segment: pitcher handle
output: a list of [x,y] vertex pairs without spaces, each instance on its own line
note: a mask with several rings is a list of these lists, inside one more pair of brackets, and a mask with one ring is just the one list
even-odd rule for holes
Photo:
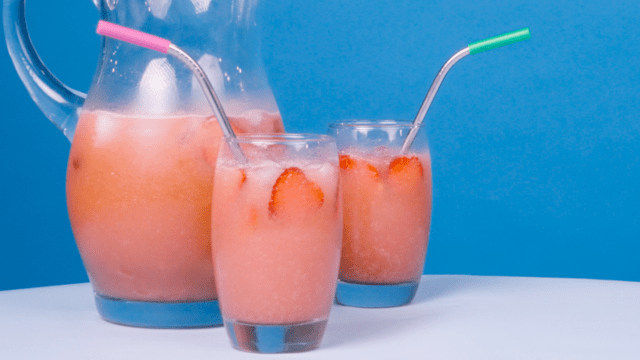
[[86,95],[68,87],[58,80],[45,66],[34,49],[26,27],[25,8],[25,0],[4,0],[3,13],[3,23],[6,43],[14,66],[31,97],[45,115],[68,139],[72,141],[78,118],[78,113],[84,102]]

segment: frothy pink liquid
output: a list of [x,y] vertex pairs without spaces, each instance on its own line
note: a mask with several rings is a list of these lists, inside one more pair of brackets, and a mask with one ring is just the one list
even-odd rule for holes
[[[95,291],[101,295],[119,299],[153,301],[188,301],[216,299],[210,248],[212,183],[221,131],[215,119],[193,116],[158,118],[129,117],[104,112],[82,113],[71,147],[67,173],[67,201],[70,220],[77,245]],[[280,116],[265,114],[261,127],[251,127],[240,119],[233,119],[237,129],[270,132],[283,132]]]
[[[335,165],[325,164],[313,167],[299,167],[306,177],[320,188],[323,201],[321,206],[307,202],[293,190],[291,196],[283,201],[272,201],[274,185],[287,166],[276,164],[243,168],[222,166],[218,164],[214,189],[212,248],[213,259],[222,315],[225,319],[252,324],[292,324],[327,319],[335,293],[341,248],[342,216],[338,188],[338,170]],[[296,210],[287,214],[280,214],[279,209],[293,205]]]
[[340,279],[349,282],[367,284],[395,284],[418,280],[422,274],[427,249],[431,210],[431,170],[429,154],[419,154],[407,155],[406,159],[412,158],[413,169],[409,166],[402,168],[396,156],[374,156],[348,152],[341,155],[341,180],[343,188],[344,210],[344,230],[342,256],[340,270]]

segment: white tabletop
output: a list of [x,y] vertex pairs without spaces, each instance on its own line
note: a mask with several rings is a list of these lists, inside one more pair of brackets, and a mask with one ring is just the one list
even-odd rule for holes
[[260,358],[343,359],[640,359],[640,283],[632,282],[571,279],[457,276],[424,276],[414,303],[404,307],[387,309],[360,309],[334,305],[323,341],[318,350],[300,354],[264,355],[245,353],[232,349],[223,328],[176,330],[143,329],[116,325],[101,320],[95,308],[90,283],[6,291],[0,292],[0,359],[256,359]]

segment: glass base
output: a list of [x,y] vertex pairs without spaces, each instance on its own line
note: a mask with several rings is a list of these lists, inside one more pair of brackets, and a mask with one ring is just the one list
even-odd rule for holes
[[312,350],[318,347],[322,339],[327,324],[327,320],[320,320],[306,323],[282,325],[257,325],[225,320],[225,328],[226,328],[234,348],[244,351],[258,353],[283,353],[300,352]]
[[419,281],[410,282],[390,285],[364,284],[351,283],[338,280],[336,295],[336,303],[341,305],[354,307],[369,308],[377,308],[396,307],[408,304],[413,300],[417,291],[419,285]]
[[222,322],[218,301],[182,302],[160,302],[134,301],[115,299],[95,294],[95,298],[97,309],[102,318],[112,323],[137,327],[152,328],[195,328],[221,326]]

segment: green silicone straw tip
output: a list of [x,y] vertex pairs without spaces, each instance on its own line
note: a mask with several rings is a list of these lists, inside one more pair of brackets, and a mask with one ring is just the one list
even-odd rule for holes
[[525,40],[532,38],[530,34],[529,28],[525,28],[520,30],[497,36],[470,44],[468,47],[471,55],[477,54],[485,51],[508,45]]

